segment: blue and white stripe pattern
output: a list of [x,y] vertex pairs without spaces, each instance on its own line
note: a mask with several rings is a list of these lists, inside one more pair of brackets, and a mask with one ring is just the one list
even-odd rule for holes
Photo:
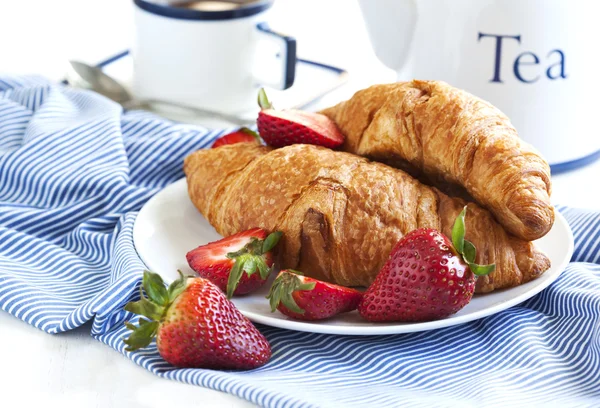
[[125,353],[122,338],[126,333],[123,323],[128,316],[121,307],[136,294],[143,266],[132,244],[132,229],[137,210],[157,191],[183,176],[181,168],[183,156],[208,145],[220,134],[196,127],[171,123],[148,114],[134,112],[122,115],[119,106],[97,95],[50,84],[41,78],[0,77],[0,306],[6,311],[49,333],[63,332],[93,320],[92,335],[159,376],[225,391],[266,407],[410,406],[600,406],[600,213],[559,207],[573,228],[577,246],[573,261],[555,283],[534,298],[503,312],[468,324],[426,332],[393,336],[347,337],[295,332],[259,326],[273,346],[273,359],[264,367],[248,372],[228,372],[194,369],[175,369],[161,360],[154,347],[134,353]]

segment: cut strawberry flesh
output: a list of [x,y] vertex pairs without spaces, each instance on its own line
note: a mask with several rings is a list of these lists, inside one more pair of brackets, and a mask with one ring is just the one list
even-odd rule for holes
[[321,114],[314,113],[297,110],[283,110],[279,111],[273,110],[262,112],[273,117],[288,121],[305,127],[333,140],[341,143],[344,139],[337,127],[329,118]]
[[285,110],[279,111],[271,109],[260,111],[257,121],[257,125],[261,136],[267,144],[276,147],[280,147],[298,143],[313,144],[333,148],[340,146],[344,141],[344,137],[335,124],[328,118],[322,114],[307,112],[296,110]]
[[250,134],[239,131],[225,135],[221,137],[214,142],[211,148],[221,147],[220,146],[233,144],[245,142],[256,142],[256,138]]
[[251,237],[262,239],[260,236],[254,235],[248,236],[234,236],[205,245],[202,249],[202,254],[205,259],[217,261],[226,260],[233,261],[227,257],[226,254],[238,251],[244,247],[249,242]]

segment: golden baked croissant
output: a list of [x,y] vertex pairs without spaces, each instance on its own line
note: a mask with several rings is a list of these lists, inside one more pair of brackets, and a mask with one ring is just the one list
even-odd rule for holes
[[[386,261],[392,248],[404,234],[421,227],[435,228],[450,236],[454,221],[466,203],[463,199],[449,197],[432,187],[424,185],[403,171],[350,154],[310,145],[294,145],[275,150],[252,143],[240,143],[196,152],[185,158],[184,170],[187,178],[189,195],[193,203],[219,233],[225,236],[254,227],[261,227],[271,231],[279,230],[284,233],[280,248],[283,268],[299,269],[310,276],[348,286],[368,286]],[[477,291],[484,292],[517,285],[535,278],[549,268],[549,259],[532,244],[508,235],[486,210],[470,202],[466,216],[467,238],[477,246],[477,264],[496,263],[496,272],[478,279]]]
[[526,240],[538,239],[549,231],[554,221],[554,212],[550,200],[551,186],[549,165],[534,148],[520,140],[515,129],[505,115],[492,105],[464,91],[454,88],[443,82],[415,80],[411,82],[377,85],[358,92],[350,99],[322,112],[336,123],[346,138],[343,150],[404,169],[414,176],[453,195],[448,186],[457,185],[464,188],[475,201],[492,212],[505,229],[516,236]]

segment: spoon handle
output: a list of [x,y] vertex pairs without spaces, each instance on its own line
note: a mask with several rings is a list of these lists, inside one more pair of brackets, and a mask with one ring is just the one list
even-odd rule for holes
[[123,108],[127,110],[139,109],[146,110],[152,110],[152,105],[164,105],[186,110],[199,115],[211,117],[229,122],[236,125],[247,125],[250,121],[241,117],[234,115],[209,110],[175,102],[164,100],[151,99],[137,100],[132,99],[123,103],[122,104]]

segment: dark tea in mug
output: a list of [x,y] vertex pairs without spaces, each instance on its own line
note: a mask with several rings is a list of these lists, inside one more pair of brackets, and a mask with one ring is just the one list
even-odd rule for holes
[[203,11],[221,11],[232,10],[243,7],[250,4],[257,2],[259,0],[229,0],[231,1],[223,0],[199,0],[197,1],[178,1],[170,2],[169,5],[173,7],[190,9],[194,10]]

